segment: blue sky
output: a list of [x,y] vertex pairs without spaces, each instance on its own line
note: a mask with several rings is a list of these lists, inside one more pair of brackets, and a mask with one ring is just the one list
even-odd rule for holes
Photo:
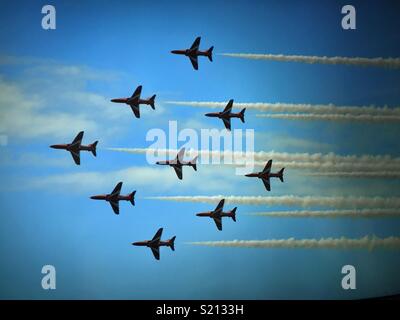
[[[194,125],[198,128],[220,128],[221,122],[202,116],[211,109],[186,108],[162,103],[168,100],[226,101],[231,98],[242,102],[332,103],[338,105],[371,105],[397,107],[400,99],[400,74],[398,70],[330,65],[315,65],[235,59],[217,55],[226,52],[376,57],[400,57],[398,4],[380,1],[354,2],[357,12],[357,30],[345,31],[341,28],[341,7],[348,2],[255,1],[250,4],[244,1],[204,1],[199,2],[175,1],[55,1],[58,29],[47,32],[41,28],[41,7],[46,3],[38,1],[9,2],[1,1],[0,9],[0,134],[6,135],[8,144],[0,147],[0,252],[3,258],[0,270],[0,298],[34,299],[88,298],[99,299],[278,299],[355,298],[398,293],[400,259],[396,250],[336,250],[211,248],[189,246],[186,242],[211,240],[338,237],[360,237],[371,233],[381,237],[398,236],[400,225],[398,219],[300,219],[251,217],[243,213],[290,208],[239,205],[237,223],[224,220],[224,230],[218,233],[212,221],[196,217],[194,213],[212,209],[208,204],[165,202],[144,199],[149,196],[188,195],[266,195],[260,182],[236,176],[232,167],[200,166],[198,173],[184,167],[185,180],[179,181],[170,168],[155,168],[146,163],[145,156],[108,151],[109,147],[147,148],[146,133],[153,128],[168,129],[168,120],[177,120],[180,129]],[[256,112],[246,111],[246,123],[232,122],[239,128],[256,130],[255,150],[260,151],[336,153],[340,155],[386,154],[399,157],[399,127],[393,124],[302,122],[255,118]],[[399,182],[392,179],[347,179],[307,177],[295,170],[288,170],[285,183],[273,181],[271,195],[362,196],[399,196]],[[79,130],[85,130],[84,144],[99,140],[98,158],[82,152],[82,166],[75,166],[67,153],[47,148],[50,144],[70,142]],[[90,195],[111,191],[120,178],[124,183],[123,194],[137,189],[137,206],[121,202],[121,214],[115,217],[108,204],[89,200]],[[138,84],[143,84],[143,97],[157,93],[156,111],[142,107],[142,119],[135,119],[128,107],[109,103],[110,98],[130,96]],[[149,249],[132,247],[131,242],[151,238],[159,227],[164,227],[164,237],[177,236],[175,253],[162,247],[160,261],[155,261]],[[214,44],[214,63],[200,57],[198,73],[193,70],[187,58],[169,54],[170,50],[188,47],[200,34],[204,50]],[[341,266],[352,263],[357,269],[357,291],[341,290]],[[57,289],[51,292],[41,289],[41,267],[46,264],[55,265],[57,272]]]

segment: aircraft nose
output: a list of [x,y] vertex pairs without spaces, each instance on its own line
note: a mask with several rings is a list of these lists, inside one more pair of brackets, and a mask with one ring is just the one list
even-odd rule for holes
[[209,117],[213,114],[210,113],[206,113],[205,116]]
[[132,245],[137,246],[139,245],[138,242],[133,242]]
[[179,52],[176,50],[172,50],[171,53],[176,54]]
[[116,102],[117,99],[111,99],[111,102]]

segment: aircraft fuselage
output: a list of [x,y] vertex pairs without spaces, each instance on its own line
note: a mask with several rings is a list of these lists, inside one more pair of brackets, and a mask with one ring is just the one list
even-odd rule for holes
[[133,104],[136,105],[140,104],[151,105],[151,103],[152,103],[150,99],[140,99],[122,98],[114,98],[116,99],[111,99],[111,102],[118,103],[124,103],[129,105]]
[[172,50],[171,53],[180,55],[184,55],[190,57],[190,56],[194,57],[199,56],[209,56],[209,53],[205,51],[195,50],[186,49],[184,50]]
[[114,196],[110,194],[107,194],[103,195],[98,195],[92,196],[89,198],[96,200],[104,200],[109,202],[122,201],[120,200],[127,201],[131,201],[131,196],[129,195],[118,195]]
[[69,151],[73,150],[74,151],[79,151],[77,150],[83,151],[81,150],[88,151],[92,151],[93,147],[94,146],[86,145],[78,145],[80,146],[73,144],[58,144],[54,145],[49,146],[54,149],[61,149]]
[[141,241],[132,243],[132,245],[137,246],[155,247],[155,248],[163,246],[170,246],[170,242],[169,241],[165,241],[153,242],[150,240],[146,240],[148,241]]
[[281,174],[277,172],[278,173],[271,173],[273,172],[267,173],[259,172],[257,173],[253,173],[247,174],[244,176],[249,177],[256,177],[262,179],[266,179],[274,177],[278,178],[282,175]]
[[175,160],[167,160],[165,161],[157,161],[156,164],[159,165],[168,165],[173,167],[176,166],[178,167],[183,166],[193,166],[193,164],[191,162]]
[[217,213],[214,211],[211,211],[207,212],[197,213],[196,216],[203,217],[211,217],[209,218],[218,217],[232,217],[232,212],[223,212]]
[[216,112],[212,113],[206,113],[205,116],[210,117],[214,117],[222,119],[223,118],[227,118],[225,119],[232,118],[240,118],[242,117],[240,113],[229,113],[225,114],[222,112]]

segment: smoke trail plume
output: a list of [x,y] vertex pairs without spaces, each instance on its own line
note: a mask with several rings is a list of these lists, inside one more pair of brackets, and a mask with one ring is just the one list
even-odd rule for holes
[[[339,170],[367,170],[378,171],[384,169],[385,171],[389,170],[400,171],[400,158],[396,158],[386,155],[363,155],[359,156],[351,155],[339,155],[332,153],[325,154],[317,153],[312,154],[306,153],[296,153],[268,152],[261,151],[255,152],[247,153],[247,157],[253,158],[256,165],[263,165],[270,159],[274,160],[273,167],[285,167],[297,169]],[[186,156],[191,157],[198,155],[201,156],[201,164],[204,157],[217,157],[221,159],[228,157],[233,160],[232,164],[244,164],[245,154],[241,152],[198,150],[186,150]],[[174,149],[131,148],[108,148],[108,150],[120,152],[125,152],[135,154],[144,154],[149,153],[174,157],[177,155],[178,150]]]
[[[397,163],[387,164],[383,167],[378,164],[372,163],[346,163],[324,162],[307,162],[285,161],[274,161],[273,164],[274,169],[272,171],[282,168],[319,171],[317,172],[310,172],[304,173],[304,175],[317,176],[340,176],[347,177],[345,176],[362,177],[389,177],[396,178],[400,177],[400,167]],[[264,161],[254,161],[255,166],[263,167],[267,163]],[[245,160],[242,162],[238,161],[232,164],[236,166],[243,165],[247,162]],[[394,171],[387,171],[392,170]]]
[[358,115],[348,114],[286,114],[257,114],[256,117],[263,118],[283,119],[292,120],[303,120],[307,121],[318,120],[349,122],[400,122],[400,115],[396,116],[382,115],[376,115],[362,114]]
[[351,171],[349,172],[313,172],[307,173],[304,175],[311,176],[331,177],[350,178],[376,178],[395,179],[399,179],[400,177],[400,172],[392,171],[386,171],[378,172],[380,171],[374,172],[368,171],[362,172],[364,171],[356,172]]
[[[294,112],[301,113],[324,114],[330,113],[335,114],[370,115],[396,115],[400,116],[400,107],[388,108],[390,107],[362,106],[338,106],[331,104],[303,104],[281,103],[265,103],[261,102],[255,103],[239,103],[235,102],[233,107],[244,108],[261,111],[272,112]],[[223,109],[226,105],[227,102],[185,101],[165,101],[166,104],[171,104],[175,105],[197,107],[218,108]]]
[[339,238],[304,239],[297,239],[293,238],[285,239],[257,240],[244,240],[222,241],[189,242],[188,244],[201,246],[222,247],[265,248],[287,248],[310,249],[365,249],[372,250],[377,248],[396,249],[400,249],[400,237],[392,237],[382,238],[365,236],[361,238],[355,239],[347,238],[343,237]]
[[280,55],[268,54],[257,54],[235,53],[224,53],[220,55],[230,57],[260,60],[280,61],[287,62],[297,62],[313,64],[327,64],[338,65],[338,64],[347,65],[373,67],[400,68],[400,58],[380,58],[382,57],[374,58],[352,57],[341,57],[337,56],[333,57],[321,56],[288,55],[278,54]]
[[347,218],[345,217],[354,218],[367,218],[400,217],[400,209],[383,209],[380,208],[376,209],[371,209],[349,210],[319,210],[314,211],[306,210],[284,211],[280,211],[260,212],[248,214],[254,216],[277,217],[292,217],[297,218],[301,217],[322,218]]
[[230,203],[248,205],[264,205],[271,206],[278,205],[289,206],[310,207],[315,206],[341,208],[396,208],[400,206],[400,197],[352,197],[340,197],[296,196],[291,195],[283,196],[227,196],[220,195],[216,196],[162,196],[148,197],[145,199],[184,202],[191,202],[217,204],[219,200],[224,198],[226,203]]

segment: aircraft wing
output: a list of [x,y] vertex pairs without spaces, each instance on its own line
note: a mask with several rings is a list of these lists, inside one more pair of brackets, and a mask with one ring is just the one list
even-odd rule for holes
[[110,201],[110,204],[114,212],[114,213],[118,215],[119,213],[119,203],[118,201],[114,202]]
[[140,86],[138,86],[134,92],[131,97],[131,99],[139,100],[141,94],[142,88],[141,84]]
[[158,229],[158,230],[154,236],[151,241],[153,242],[155,241],[159,242],[161,239],[162,234],[163,230],[163,228],[162,228]]
[[177,155],[176,160],[179,160],[181,163],[183,160],[185,152],[185,148],[183,148],[181,149],[180,150]]
[[136,118],[140,118],[140,110],[138,105],[130,105],[133,112]]
[[222,113],[227,114],[225,113],[230,113],[233,105],[233,101],[235,100],[232,99],[230,100],[229,101]]
[[80,165],[80,150],[78,149],[75,151],[70,151],[71,154],[75,163],[78,165]]
[[220,216],[218,217],[213,217],[213,219],[219,231],[220,230],[221,232],[222,228],[222,221]]
[[82,132],[79,132],[77,136],[74,139],[71,144],[73,145],[77,144],[80,145],[82,141],[84,133],[84,131],[80,131]]
[[115,187],[111,193],[113,195],[119,195],[122,187],[122,184],[124,183],[120,182],[115,186]]
[[190,48],[190,50],[198,50],[199,48],[200,43],[201,39],[201,37],[197,37]]
[[271,190],[270,185],[270,180],[269,178],[265,179],[263,178],[262,180],[266,189],[268,190],[266,191],[270,191]]
[[191,60],[192,65],[195,70],[198,70],[198,57],[196,56],[189,56],[190,62]]
[[219,212],[223,210],[224,204],[225,199],[222,199],[218,204],[214,211],[217,212]]
[[151,248],[152,252],[156,260],[159,260],[160,258],[159,247],[156,248],[152,247]]
[[266,165],[264,169],[263,168],[263,173],[269,173],[271,169],[272,164],[272,160],[269,160]]
[[222,118],[224,124],[226,129],[230,131],[231,129],[231,118]]
[[182,166],[173,166],[174,169],[179,179],[182,180],[183,176],[182,170]]

